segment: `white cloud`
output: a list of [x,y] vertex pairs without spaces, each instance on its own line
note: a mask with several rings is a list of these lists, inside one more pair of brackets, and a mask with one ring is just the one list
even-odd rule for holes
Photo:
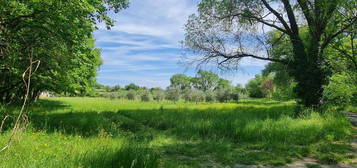
[[[169,85],[169,79],[174,73],[185,73],[185,68],[177,64],[181,56],[181,49],[179,43],[184,37],[184,26],[188,18],[188,16],[196,12],[196,0],[131,0],[129,8],[124,10],[118,14],[109,14],[117,20],[112,30],[106,30],[103,24],[99,25],[99,30],[94,33],[96,40],[97,47],[102,48],[102,58],[104,63],[99,72],[98,81],[104,84],[111,85],[119,84],[123,85],[131,83],[135,83],[142,86],[153,87],[160,87],[164,88]],[[238,73],[238,76],[226,76],[235,83],[245,83],[248,79],[252,78],[252,75]],[[265,62],[248,59],[244,59],[241,64],[243,66],[262,66],[266,64]]]
[[[113,15],[116,21],[117,19],[116,26],[111,30],[135,34],[148,35],[167,39],[174,43],[178,42],[182,38],[184,34],[183,27],[187,20],[189,15],[193,14],[196,10],[196,6],[193,0],[154,0],[131,0],[129,8],[123,11],[117,15]],[[104,26],[99,26],[103,29],[104,29]]]

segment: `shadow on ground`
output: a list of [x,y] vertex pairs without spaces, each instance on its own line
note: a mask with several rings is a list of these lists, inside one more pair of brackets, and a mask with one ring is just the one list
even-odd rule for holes
[[[243,103],[248,106],[230,109],[206,109],[202,110],[181,108],[177,109],[125,110],[101,112],[91,111],[83,112],[51,113],[56,110],[68,108],[68,106],[58,101],[48,100],[42,100],[33,107],[33,112],[29,117],[32,127],[36,130],[44,131],[48,133],[59,132],[72,136],[95,137],[103,133],[111,137],[125,137],[131,139],[135,142],[146,145],[160,137],[174,140],[169,143],[164,143],[151,148],[143,147],[137,147],[138,151],[143,151],[143,157],[147,152],[155,158],[149,160],[155,160],[160,157],[171,163],[196,167],[208,167],[200,164],[205,163],[232,165],[236,163],[282,165],[307,156],[315,152],[328,153],[333,150],[328,149],[331,145],[320,148],[321,144],[309,146],[319,141],[324,134],[312,132],[306,137],[299,136],[299,131],[305,135],[309,133],[305,127],[297,128],[291,132],[287,131],[286,123],[295,122],[290,119],[283,119],[292,114],[294,108],[294,104],[279,104],[275,102],[264,103],[251,101]],[[124,153],[134,153],[132,152],[122,152],[122,150],[137,150],[130,148],[124,148],[111,151],[95,151],[90,155],[84,156],[81,160],[81,165],[100,165],[104,167],[112,167],[119,162],[123,162],[119,157],[131,159],[142,155],[124,156]],[[341,146],[339,151],[332,151],[333,154],[349,153],[349,147]],[[277,129],[268,125],[279,120],[281,128]],[[152,150],[159,151],[160,154],[152,153]],[[258,107],[254,105],[268,105],[265,107]],[[157,164],[156,161],[149,164]],[[320,129],[316,127],[311,129]]]

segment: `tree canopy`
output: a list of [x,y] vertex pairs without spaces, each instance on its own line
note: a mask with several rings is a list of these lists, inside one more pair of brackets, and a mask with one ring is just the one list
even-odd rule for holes
[[[331,70],[328,66],[329,62],[326,52],[327,47],[340,41],[340,37],[346,34],[355,34],[356,30],[352,28],[356,26],[357,18],[357,14],[356,10],[357,2],[352,0],[339,0],[335,1],[325,0],[299,0],[295,1],[285,0],[203,0],[198,4],[199,9],[197,14],[191,16],[186,26],[186,37],[183,44],[189,51],[201,56],[192,59],[200,64],[204,63],[215,62],[220,68],[231,69],[235,69],[242,59],[248,57],[280,63],[286,66],[289,74],[297,83],[295,90],[299,103],[307,107],[317,107],[321,105],[323,90],[323,86],[328,84],[328,79],[331,74]],[[274,50],[276,42],[286,39],[291,47],[287,52],[291,53],[291,58],[282,52],[279,58],[272,56],[269,51]],[[270,41],[270,33],[272,30],[279,32],[279,36],[274,42]],[[303,34],[301,29],[307,28],[307,33]]]
[[[8,103],[13,102],[22,98],[25,92],[25,84],[22,79],[31,77],[32,82],[30,92],[33,99],[42,91],[65,92],[73,94],[83,94],[87,92],[95,82],[96,70],[101,65],[100,52],[94,45],[94,40],[91,33],[96,29],[95,24],[98,22],[104,22],[108,29],[113,25],[114,21],[108,15],[109,11],[118,12],[129,4],[126,0],[73,0],[69,1],[65,0],[7,0],[5,1],[0,1],[0,93],[0,100]],[[27,70],[29,66],[34,66],[31,72]]]

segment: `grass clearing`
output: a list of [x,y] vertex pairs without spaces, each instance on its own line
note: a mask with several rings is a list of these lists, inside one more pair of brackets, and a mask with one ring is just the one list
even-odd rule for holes
[[[348,155],[352,151],[348,144],[352,135],[352,130],[349,122],[342,114],[326,114],[322,115],[314,113],[302,118],[291,118],[295,106],[293,102],[279,102],[264,100],[242,100],[238,103],[191,103],[179,102],[175,103],[166,101],[160,102],[145,102],[122,100],[114,100],[99,98],[52,98],[40,100],[28,113],[31,123],[30,127],[21,135],[15,145],[6,152],[0,154],[0,167],[143,167],[184,167],[231,166],[237,163],[264,165],[283,165],[305,157],[313,157],[324,163],[347,162],[355,156]],[[4,144],[9,134],[8,130],[0,136],[0,143]],[[10,127],[12,121],[8,120],[6,129]],[[1,110],[9,112],[9,107]]]

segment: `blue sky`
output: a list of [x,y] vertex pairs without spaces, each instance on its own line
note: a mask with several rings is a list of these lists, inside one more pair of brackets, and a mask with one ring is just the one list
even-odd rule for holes
[[[196,8],[197,0],[130,0],[130,7],[117,14],[110,14],[116,21],[115,26],[110,30],[106,30],[104,25],[99,25],[99,30],[93,33],[96,40],[96,47],[101,49],[103,64],[100,68],[98,74],[97,81],[102,84],[112,86],[118,84],[122,86],[132,83],[148,87],[160,87],[165,88],[170,84],[169,80],[171,76],[177,73],[182,73],[193,76],[197,68],[184,66],[179,63],[183,53],[179,42],[184,39],[184,31],[183,27],[187,20],[188,16],[196,12]],[[232,81],[233,85],[239,83],[244,84],[263,69],[266,62],[248,59],[242,61],[240,71],[219,73],[222,77]],[[215,71],[214,68],[209,70]]]

